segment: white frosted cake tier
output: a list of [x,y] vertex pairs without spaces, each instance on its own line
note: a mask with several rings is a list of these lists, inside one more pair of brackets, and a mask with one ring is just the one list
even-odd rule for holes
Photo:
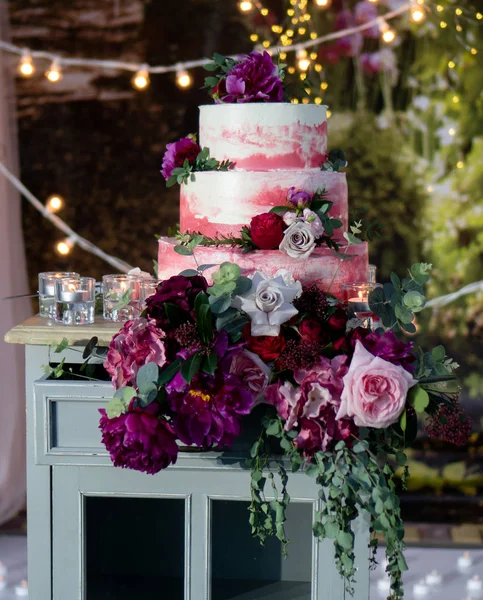
[[[351,246],[347,253],[352,259],[342,261],[326,247],[316,248],[312,254],[306,259],[293,259],[278,250],[260,250],[243,254],[242,249],[209,247],[196,247],[195,253],[198,264],[214,264],[219,265],[226,261],[238,264],[241,268],[244,275],[250,275],[259,270],[272,277],[281,269],[288,269],[296,280],[300,280],[303,285],[317,284],[321,289],[328,291],[330,286],[330,292],[340,297],[342,283],[352,281],[368,281],[368,247],[366,243]],[[170,238],[160,238],[158,254],[158,279],[165,279],[178,274],[183,270],[196,268],[196,264],[192,256],[181,255],[174,251],[174,246],[179,243]],[[204,275],[211,281],[211,273],[219,267],[215,267],[204,271]],[[337,274],[331,287],[331,282],[336,272]]]
[[243,225],[249,225],[252,217],[268,211],[275,206],[287,204],[286,199],[288,190],[292,187],[313,194],[319,189],[326,188],[326,198],[334,203],[330,215],[343,221],[344,232],[347,228],[348,212],[348,193],[345,173],[338,173],[322,171],[284,171],[248,172],[235,170],[227,172],[197,172],[189,182],[181,186],[180,199],[180,230],[193,232],[197,231],[209,237],[232,234],[238,236]]
[[307,105],[286,103],[248,103],[246,104],[224,104],[200,106],[200,129],[199,142],[202,147],[208,147],[212,157],[221,160],[230,160],[236,163],[236,169],[256,171],[284,169],[318,169],[324,161],[327,153],[327,127],[326,106],[311,104]]

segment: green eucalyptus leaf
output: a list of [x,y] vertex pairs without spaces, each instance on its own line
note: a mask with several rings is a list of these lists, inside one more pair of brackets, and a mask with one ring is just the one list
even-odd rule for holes
[[232,300],[231,294],[224,294],[220,296],[210,296],[209,299],[211,310],[215,315],[224,313],[230,307]]
[[445,360],[446,354],[445,348],[441,345],[439,345],[433,349],[431,353],[432,357],[435,362],[441,362]]
[[137,373],[136,380],[136,384],[141,395],[149,394],[153,388],[157,389],[157,382],[159,374],[159,367],[153,361],[141,366]]
[[193,255],[193,251],[189,248],[185,246],[181,245],[177,245],[175,246],[174,247],[174,251],[181,255],[187,256],[191,256]]
[[182,271],[178,274],[181,276],[187,277],[196,276],[198,275],[198,272],[196,270],[192,269],[187,269]]
[[182,376],[187,383],[191,383],[191,381],[196,373],[200,370],[203,359],[203,355],[198,351],[189,358],[182,363],[180,371]]
[[126,407],[122,400],[118,397],[112,397],[108,403],[105,408],[107,417],[110,419],[118,417],[126,411]]
[[252,286],[252,280],[247,277],[243,276],[240,276],[237,280],[235,289],[233,290],[233,294],[236,295],[242,295],[250,291]]
[[415,290],[406,293],[403,298],[403,302],[406,307],[414,312],[422,311],[426,303],[426,299],[423,294]]
[[416,385],[411,388],[408,393],[408,402],[415,408],[416,412],[421,413],[425,411],[429,404],[429,396],[427,392],[420,385]]
[[198,269],[199,272],[203,272],[208,269],[213,268],[217,266],[216,264],[203,264],[199,266]]
[[394,306],[394,311],[397,318],[400,321],[404,324],[408,324],[412,322],[413,318],[413,315],[411,311],[403,306],[399,304],[396,304],[395,308]]

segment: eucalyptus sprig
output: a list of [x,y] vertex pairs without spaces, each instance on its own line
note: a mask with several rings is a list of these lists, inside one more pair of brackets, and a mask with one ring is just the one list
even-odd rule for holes
[[331,172],[338,172],[342,168],[346,168],[348,164],[347,158],[345,152],[339,149],[335,149],[330,151],[325,162],[321,166],[321,170]]
[[210,150],[205,146],[197,156],[193,164],[191,164],[187,158],[181,167],[175,167],[166,184],[168,188],[176,184],[187,184],[189,180],[193,178],[193,173],[207,171],[227,171],[233,167],[234,163],[227,160],[219,161],[215,158],[210,157]]

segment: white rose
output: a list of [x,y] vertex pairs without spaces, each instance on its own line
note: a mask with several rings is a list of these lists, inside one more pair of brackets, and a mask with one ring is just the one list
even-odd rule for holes
[[286,283],[281,275],[277,276],[272,279],[267,278],[261,273],[257,271],[252,278],[252,287],[248,293],[234,298],[232,305],[246,313],[251,320],[251,336],[277,336],[280,332],[280,326],[298,313],[292,302],[301,292],[301,282]]
[[315,237],[310,226],[304,222],[294,222],[284,233],[284,237],[278,248],[292,258],[308,258],[312,253],[316,246],[315,241]]

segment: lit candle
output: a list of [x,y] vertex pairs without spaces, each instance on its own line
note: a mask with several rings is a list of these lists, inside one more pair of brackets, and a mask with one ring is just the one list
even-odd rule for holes
[[426,579],[426,584],[430,586],[437,586],[441,585],[442,581],[442,576],[437,570],[433,570],[432,572],[427,575],[426,576],[425,581]]
[[348,302],[350,307],[357,316],[367,316],[371,314],[368,299],[368,295],[359,289],[357,297],[349,298]]
[[16,596],[23,597],[28,597],[28,584],[26,580],[22,580],[16,587],[15,585],[15,592]]
[[478,575],[475,575],[475,576],[468,580],[466,584],[466,590],[472,594],[476,594],[480,595],[483,590],[483,585]]
[[426,597],[429,593],[430,589],[429,588],[426,584],[424,580],[419,581],[421,582],[416,583],[413,587],[413,594],[415,598],[421,598]]
[[0,576],[5,577],[7,576],[8,570],[6,566],[1,560],[0,563]]
[[467,572],[471,568],[473,563],[469,552],[464,552],[463,555],[459,556],[457,561],[457,565],[458,569],[462,572]]
[[65,289],[59,290],[57,300],[61,302],[79,304],[88,301],[90,298],[90,290],[79,290],[77,285],[73,283],[69,283]]
[[7,586],[7,584],[6,580],[4,576],[0,575],[0,591],[5,590]]

